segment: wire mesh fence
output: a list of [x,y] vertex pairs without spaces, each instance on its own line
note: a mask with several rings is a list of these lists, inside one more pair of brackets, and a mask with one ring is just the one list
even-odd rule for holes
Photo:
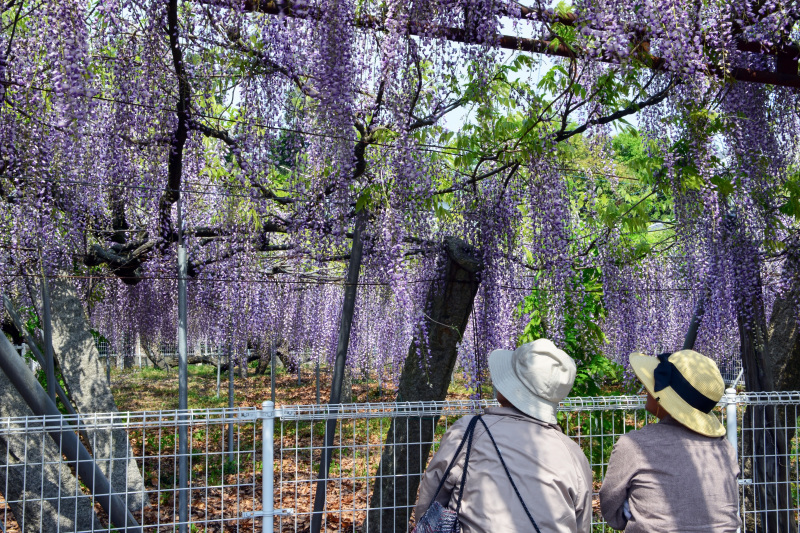
[[[66,459],[71,455],[52,434],[62,430],[79,432],[82,445],[92,452],[100,471],[110,479],[112,492],[118,496],[144,531],[175,531],[180,524],[176,507],[180,489],[178,481],[178,428],[185,424],[189,440],[187,492],[190,512],[186,527],[190,531],[254,531],[253,519],[243,519],[243,513],[253,508],[256,497],[260,497],[261,436],[256,434],[256,420],[253,409],[194,410],[185,414],[178,411],[88,415],[84,416],[5,418],[0,421],[0,525],[5,532],[71,532],[120,530],[119,524],[109,524],[109,512],[97,503],[105,494],[90,494],[83,479],[76,477],[76,463]],[[102,453],[103,433],[128,440],[129,457],[109,456]],[[137,473],[128,467],[132,461]]]
[[760,532],[798,531],[798,516],[800,504],[800,452],[797,431],[800,412],[800,392],[760,393],[750,393],[739,395],[739,410],[740,422],[737,428],[740,452],[742,517],[745,531]]
[[[327,499],[322,519],[323,531],[346,531],[406,532],[413,523],[413,509],[421,476],[441,437],[451,424],[462,415],[483,412],[492,402],[459,402],[392,404],[353,404],[342,406],[285,406],[279,411],[280,423],[276,423],[276,454],[275,506],[279,509],[291,509],[293,513],[276,518],[279,531],[308,531],[312,521],[316,482],[315,469],[322,455],[326,420],[335,419],[337,427],[326,491]],[[653,420],[644,410],[644,398],[637,396],[601,398],[571,398],[561,404],[558,418],[562,429],[581,446],[589,459],[595,478],[595,490],[599,488],[613,444],[619,436]],[[594,531],[605,531],[606,527],[599,513],[599,502],[595,491],[593,526]]]
[[[0,524],[3,532],[34,531],[115,531],[100,503],[103,494],[91,495],[62,448],[51,436],[54,428],[75,431],[112,482],[112,487],[144,531],[310,531],[315,512],[319,464],[325,450],[325,426],[335,425],[336,435],[330,449],[331,465],[325,485],[325,505],[316,515],[324,532],[406,532],[412,524],[419,480],[444,431],[461,416],[483,411],[491,402],[445,402],[283,406],[277,409],[229,409],[132,413],[75,417],[0,419]],[[724,398],[715,411],[726,425],[741,458],[741,513],[746,531],[798,531],[800,477],[797,427],[800,392],[776,394],[747,393]],[[644,398],[639,396],[569,398],[561,404],[558,416],[560,427],[584,450],[594,473],[593,531],[609,531],[600,516],[597,495],[613,445],[620,436],[655,420],[644,411]],[[188,427],[188,520],[179,521],[178,427]],[[128,441],[129,456],[104,457],[101,444],[103,432]]]

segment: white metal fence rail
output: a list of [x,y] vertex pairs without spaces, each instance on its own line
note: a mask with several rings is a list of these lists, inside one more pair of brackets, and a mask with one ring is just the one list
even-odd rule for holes
[[[80,417],[0,419],[0,529],[5,532],[83,532],[116,530],[75,474],[74,466],[63,460],[63,452],[47,433],[54,425],[78,431],[90,450],[93,436],[104,430],[124,430],[145,483],[137,487],[113,486],[145,532],[178,530],[177,435],[180,424],[189,426],[189,531],[310,531],[317,467],[324,448],[324,430],[327,420],[336,420],[337,431],[326,489],[326,507],[321,514],[323,531],[354,532],[358,531],[407,532],[423,466],[449,425],[461,415],[482,411],[488,402],[390,403],[272,407],[267,401],[260,410],[252,408],[89,415]],[[741,509],[746,532],[798,531],[797,516],[800,509],[797,426],[800,404],[800,392],[764,394],[750,393],[726,396],[715,411],[727,425],[731,441],[736,443],[742,467]],[[618,437],[653,420],[644,410],[644,397],[570,398],[560,405],[559,421],[564,431],[580,445],[589,458],[598,490],[612,448]],[[608,530],[601,518],[595,497],[594,531]],[[115,459],[123,469],[130,458],[106,459],[101,469],[113,469]]]

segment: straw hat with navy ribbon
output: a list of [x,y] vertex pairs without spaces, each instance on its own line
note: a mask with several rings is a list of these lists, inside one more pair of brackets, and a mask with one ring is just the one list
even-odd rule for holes
[[631,367],[647,390],[674,419],[695,432],[712,437],[718,437],[727,433],[719,420],[711,412],[723,395],[725,385],[715,361],[692,350],[682,350],[671,354],[663,354],[653,357],[638,353],[632,353],[629,357]]

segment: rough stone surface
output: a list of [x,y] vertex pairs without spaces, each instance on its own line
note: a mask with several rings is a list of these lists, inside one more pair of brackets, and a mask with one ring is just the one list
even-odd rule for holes
[[[102,530],[102,525],[93,510],[91,499],[80,491],[78,482],[66,464],[58,461],[61,456],[57,445],[47,433],[34,431],[11,432],[5,426],[0,436],[0,492],[8,502],[15,519],[22,530],[27,533],[58,531],[66,533],[79,531]],[[0,418],[35,416],[4,373],[0,369]]]
[[[106,375],[106,369],[101,361],[80,301],[73,286],[67,280],[59,279],[50,284],[54,352],[58,359],[64,380],[76,410],[80,414],[118,411]],[[144,488],[143,479],[135,460],[125,430],[98,429],[87,431],[93,456],[101,470],[110,480],[113,488],[126,501],[130,510],[134,512],[142,508]]]

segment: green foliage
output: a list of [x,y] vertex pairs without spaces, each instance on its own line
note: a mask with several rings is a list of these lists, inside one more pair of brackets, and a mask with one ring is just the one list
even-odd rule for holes
[[[606,314],[602,299],[600,271],[596,267],[579,271],[572,280],[574,286],[581,289],[568,293],[564,316],[564,339],[562,347],[576,362],[577,373],[571,396],[595,396],[603,393],[603,385],[607,380],[616,381],[622,376],[622,367],[611,361],[604,355],[602,350],[606,340],[600,325]],[[532,294],[526,297],[520,305],[520,312],[529,317],[529,321],[519,339],[520,344],[548,337],[551,329],[544,319],[546,310],[550,304],[550,292],[534,290]]]
[[641,428],[649,416],[644,410],[639,411],[618,413],[603,411],[573,412],[558,412],[557,417],[558,423],[565,431],[569,430],[569,433],[587,436],[605,436],[593,439],[589,438],[581,438],[578,442],[592,467],[594,479],[600,481],[605,475],[605,467],[617,438],[613,437]]
[[796,169],[789,175],[789,179],[784,183],[781,197],[783,201],[779,208],[781,213],[792,217],[797,221],[800,221],[800,170]]

